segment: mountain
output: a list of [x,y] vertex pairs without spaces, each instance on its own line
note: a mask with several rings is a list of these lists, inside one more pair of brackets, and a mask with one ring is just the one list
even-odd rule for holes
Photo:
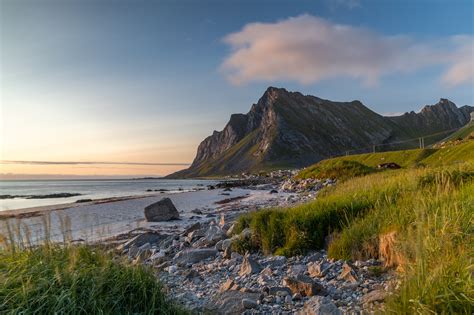
[[419,136],[461,127],[469,121],[469,113],[474,111],[474,107],[466,106],[458,108],[450,101],[442,99],[437,104],[424,107],[420,113],[411,112],[397,117],[384,117],[372,111],[359,101],[345,102],[335,102],[296,92],[290,92],[281,88],[269,87],[257,103],[253,104],[248,114],[233,114],[223,130],[217,131],[202,141],[198,148],[196,156],[192,164],[188,169],[177,172],[168,176],[170,178],[178,178],[216,176],[268,169],[302,167],[312,164],[322,159],[355,149],[370,147],[374,144],[384,144],[408,139]]

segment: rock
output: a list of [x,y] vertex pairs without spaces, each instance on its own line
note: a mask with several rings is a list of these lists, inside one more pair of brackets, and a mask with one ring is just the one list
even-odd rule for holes
[[292,296],[290,295],[286,295],[285,298],[285,303],[289,304],[292,303]]
[[341,315],[342,313],[337,307],[329,298],[320,296],[311,297],[304,305],[304,308],[297,314],[304,315]]
[[283,266],[287,263],[287,258],[284,256],[273,256],[266,259],[262,262],[263,265],[272,268]]
[[195,214],[202,215],[203,214],[201,210],[199,209],[193,209],[191,212]]
[[228,279],[225,283],[220,286],[220,292],[224,292],[230,290],[231,290],[232,287],[234,287],[235,283],[232,279]]
[[308,264],[308,272],[311,277],[323,277],[328,273],[330,265],[325,265],[323,262],[319,263],[318,263],[313,262]]
[[300,293],[297,293],[293,294],[292,298],[294,301],[298,301],[302,299],[302,297]]
[[125,243],[118,246],[117,250],[121,251],[126,250],[133,246],[138,248],[148,243],[153,245],[159,243],[167,237],[167,235],[161,235],[157,233],[148,232],[136,236],[131,239]]
[[197,270],[192,269],[191,270],[187,270],[189,271],[184,272],[183,276],[187,279],[189,280],[200,276],[199,272],[195,271]]
[[223,191],[227,192],[231,192],[233,190],[231,188],[227,187],[228,188],[224,188]]
[[198,230],[201,229],[201,224],[202,223],[199,222],[195,223],[188,227],[186,229],[182,234],[184,235],[188,235],[193,232]]
[[383,289],[379,289],[370,292],[362,297],[361,301],[363,304],[368,303],[379,302],[384,301],[387,295],[387,294]]
[[289,269],[289,273],[295,276],[298,276],[300,274],[304,274],[307,270],[307,266],[302,264],[298,264],[296,265],[292,265]]
[[219,241],[227,237],[226,236],[226,235],[220,227],[216,225],[211,225],[204,236],[206,240],[208,245],[213,245],[217,243]]
[[236,224],[232,224],[226,232],[227,236],[230,236],[228,237],[232,236],[236,226]]
[[170,198],[163,198],[163,199],[146,207],[144,211],[145,217],[148,222],[154,222],[167,221],[181,218],[178,211],[172,202]]
[[239,314],[244,313],[246,309],[242,301],[245,300],[257,301],[259,297],[258,293],[243,292],[239,291],[232,290],[230,291],[223,292],[214,296],[212,301],[205,306],[206,311],[211,313],[224,314]]
[[357,277],[356,279],[355,273],[352,268],[348,263],[344,263],[340,274],[338,277],[339,280],[344,280],[352,283],[356,283],[357,281]]
[[173,260],[176,264],[180,265],[193,264],[199,262],[208,258],[216,256],[218,252],[216,249],[209,248],[206,248],[202,249],[187,249],[177,253],[174,257]]
[[270,295],[278,295],[280,291],[280,296],[282,296],[291,295],[292,293],[291,289],[287,287],[270,287],[269,289],[268,287],[268,292],[266,292]]
[[167,268],[168,273],[172,274],[176,273],[177,269],[177,266],[176,265],[172,265]]
[[223,258],[228,259],[230,259],[232,256],[232,250],[230,246],[229,247],[225,249],[223,254]]
[[158,264],[161,263],[166,260],[169,259],[168,255],[163,251],[159,251],[150,256],[149,259],[149,260],[153,262],[154,264]]
[[239,261],[243,259],[243,256],[236,252],[232,252],[231,255],[231,259],[235,259],[235,260]]
[[224,251],[231,246],[232,241],[229,239],[224,239],[226,240],[221,240],[218,242],[217,242],[215,246],[217,250],[222,251]]
[[245,309],[253,309],[258,307],[258,304],[256,300],[248,299],[242,299],[242,304]]
[[240,276],[248,275],[258,273],[263,269],[261,265],[256,261],[247,255],[246,255],[241,265],[241,267],[239,273]]
[[294,293],[299,293],[303,296],[311,296],[319,294],[325,294],[325,290],[321,285],[314,281],[309,277],[303,275],[299,275],[295,278],[289,277],[285,277],[283,280],[283,284],[289,288]]
[[276,194],[279,192],[277,190],[273,189],[268,193],[272,194]]

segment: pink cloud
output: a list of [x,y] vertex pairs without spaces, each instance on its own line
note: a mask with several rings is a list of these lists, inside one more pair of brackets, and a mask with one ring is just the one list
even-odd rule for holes
[[[227,35],[224,40],[231,48],[231,52],[221,66],[221,70],[232,83],[237,85],[255,81],[291,80],[304,84],[308,84],[329,78],[348,77],[362,80],[366,85],[375,85],[383,75],[398,72],[412,72],[424,67],[441,64],[450,67],[444,77],[444,81],[456,85],[472,79],[472,48],[473,38],[469,36],[459,36],[436,42],[421,42],[407,36],[385,36],[365,28],[336,24],[322,18],[305,14],[297,17],[293,17],[274,23],[252,23],[245,25],[241,31]],[[471,65],[467,71],[465,65]]]

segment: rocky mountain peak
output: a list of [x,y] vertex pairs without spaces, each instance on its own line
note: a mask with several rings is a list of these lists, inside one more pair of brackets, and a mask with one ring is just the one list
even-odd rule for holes
[[447,99],[442,99],[434,105],[426,105],[420,113],[411,112],[397,117],[384,117],[372,111],[357,100],[349,102],[336,102],[275,87],[268,87],[257,103],[253,104],[248,114],[233,114],[222,131],[216,131],[201,142],[191,168],[170,175],[171,178],[193,177],[223,175],[257,171],[263,169],[307,166],[325,158],[353,150],[370,147],[374,144],[385,144],[446,131],[461,127],[470,120],[470,113],[474,111],[474,107],[466,106],[457,109],[455,104]]

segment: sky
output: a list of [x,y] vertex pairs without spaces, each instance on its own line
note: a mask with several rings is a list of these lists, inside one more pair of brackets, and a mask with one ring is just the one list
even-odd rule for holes
[[246,113],[270,85],[338,101],[359,100],[379,114],[394,115],[435,103],[441,98],[448,98],[460,106],[474,103],[474,1],[403,0],[221,1],[182,1],[0,0],[0,175],[14,177],[21,174],[92,175],[163,175],[186,167],[194,158],[198,144],[215,130],[222,130],[232,113]]

